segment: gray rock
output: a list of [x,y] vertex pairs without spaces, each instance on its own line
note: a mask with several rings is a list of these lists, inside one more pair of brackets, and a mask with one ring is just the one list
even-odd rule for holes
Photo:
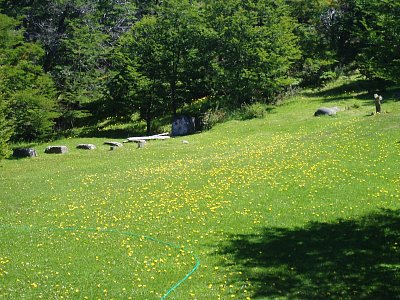
[[322,108],[318,108],[314,114],[314,116],[315,116],[330,115],[328,116],[336,115],[337,112],[341,110],[337,107],[328,108],[326,107],[320,107]]
[[194,117],[186,116],[178,116],[176,117],[175,117],[172,123],[172,135],[175,136],[182,136],[191,134],[195,133],[195,119]]
[[92,144],[78,144],[76,148],[79,149],[89,150],[93,150],[96,149],[96,146]]
[[116,147],[122,147],[123,145],[123,144],[119,142],[107,141],[103,143],[105,144],[103,145],[108,145]]
[[31,157],[36,157],[38,156],[37,151],[33,148],[19,148],[14,150],[13,151],[13,156],[18,158]]
[[68,152],[68,148],[65,146],[49,146],[45,149],[45,153],[48,154],[64,154]]
[[189,144],[189,141],[185,140],[182,140],[182,144]]

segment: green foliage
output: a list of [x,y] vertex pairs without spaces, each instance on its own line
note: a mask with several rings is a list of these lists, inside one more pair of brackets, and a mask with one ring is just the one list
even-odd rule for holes
[[201,115],[201,121],[200,119],[201,125],[203,130],[209,130],[217,124],[223,122],[226,118],[226,113],[224,110],[220,109],[209,109]]
[[[55,125],[59,131],[78,126],[92,126],[101,119],[109,117],[127,121],[132,113],[138,113],[147,124],[147,132],[151,131],[153,121],[160,118],[166,120],[197,99],[207,97],[208,105],[201,108],[199,115],[217,107],[230,112],[248,103],[274,103],[288,91],[299,86],[321,86],[336,78],[339,70],[359,70],[371,80],[375,88],[382,89],[384,83],[400,83],[400,25],[397,17],[400,13],[400,4],[395,0],[378,1],[352,0],[246,0],[200,0],[132,1],[58,0],[52,1],[0,0],[0,35],[1,59],[0,82],[6,107],[11,105],[13,90],[18,91],[13,97],[22,101],[19,92],[27,89],[32,96],[41,99],[57,99],[57,110],[62,112]],[[43,122],[43,133],[21,133],[17,137],[38,138],[48,133],[49,123]],[[51,74],[55,86],[48,84],[47,74]],[[38,124],[29,118],[21,124]],[[45,110],[54,111],[55,107],[44,104]],[[55,116],[53,112],[43,117],[49,119]],[[25,100],[34,107],[33,101]]]
[[0,14],[0,23],[2,26],[0,29],[1,45],[3,50],[0,54],[0,89],[2,98],[4,103],[3,108],[3,113],[9,123],[13,126],[14,130],[10,140],[16,141],[23,140],[30,141],[38,139],[42,139],[47,136],[52,132],[54,124],[54,120],[57,116],[53,81],[43,70],[39,64],[43,55],[43,50],[36,44],[23,42],[22,37],[22,32],[15,29],[17,22],[7,16]]
[[241,109],[241,118],[245,120],[257,118],[261,119],[265,117],[267,111],[267,107],[265,103],[255,102],[257,103],[247,104],[243,105]]
[[293,82],[289,75],[289,71],[293,62],[300,57],[297,45],[297,38],[293,33],[296,23],[289,15],[288,7],[281,1],[248,1],[230,0],[228,1],[207,1],[208,5],[207,10],[207,21],[216,34],[215,47],[215,58],[213,65],[217,73],[213,80],[215,95],[219,98],[224,99],[224,105],[239,107],[243,103],[266,100],[271,101],[275,95]]
[[398,17],[400,14],[400,5],[399,1],[395,0],[380,1],[376,0],[368,1],[355,0],[358,10],[362,12],[362,17],[361,21],[362,25],[358,34],[363,42],[358,59],[364,73],[371,78],[378,78],[395,82],[400,84],[400,23]]
[[5,103],[3,99],[1,93],[0,95],[0,159],[4,158],[9,156],[10,152],[10,149],[8,143],[13,133],[13,127],[12,129],[11,124],[7,119],[5,113]]
[[159,114],[175,114],[180,106],[200,93],[204,92],[204,73],[207,68],[208,60],[204,58],[204,52],[199,50],[203,41],[204,27],[203,22],[198,12],[199,7],[187,1],[170,1],[163,2],[157,10],[157,15],[144,17],[133,26],[131,31],[122,38],[115,52],[115,62],[116,73],[110,87],[111,100],[117,103],[122,102],[127,109],[127,113],[131,114],[133,110],[140,111],[141,117],[147,121],[149,133],[151,130],[151,121]]
[[139,111],[141,116],[147,123],[147,130],[149,134],[151,130],[151,121],[163,106],[164,87],[161,75],[160,68],[162,64],[161,57],[162,53],[158,51],[162,46],[158,40],[157,21],[155,17],[145,17],[133,27],[131,32],[124,37],[120,42],[114,54],[115,59],[116,74],[111,82],[110,87],[111,104],[115,110],[115,115],[130,115],[136,111]]
[[323,74],[334,70],[338,63],[335,51],[332,47],[332,42],[334,30],[332,28],[332,19],[326,17],[331,5],[330,1],[308,0],[287,0],[286,2],[290,8],[291,16],[298,21],[298,25],[295,30],[301,52],[301,59],[296,62],[293,69],[294,74],[300,79],[301,86],[310,86],[314,87],[323,85],[326,81]]
[[58,60],[57,64],[52,71],[53,76],[60,92],[58,99],[60,107],[62,112],[62,116],[58,123],[61,128],[73,127],[76,122],[89,115],[84,113],[87,105],[102,98],[106,84],[107,72],[103,67],[106,60],[106,50],[104,46],[107,36],[101,33],[100,29],[93,24],[79,20],[70,20],[67,25],[66,37],[60,40],[60,46],[59,53],[63,54]]
[[47,0],[39,1],[11,1],[5,0],[0,5],[6,12],[24,19],[23,23],[26,27],[25,38],[29,41],[39,41],[45,50],[43,57],[43,65],[46,71],[50,72],[56,85],[60,110],[63,114],[57,121],[58,130],[64,130],[88,121],[91,115],[98,117],[99,106],[95,105],[107,94],[106,86],[110,77],[109,72],[110,61],[109,52],[120,36],[131,28],[136,19],[136,5],[131,1],[122,1],[117,0],[105,1],[61,0],[51,1]]
[[239,107],[243,104],[258,100],[272,101],[273,97],[293,82],[289,75],[291,64],[300,56],[296,44],[296,38],[293,33],[294,25],[283,2],[275,3],[254,2],[244,3],[234,0],[229,2],[211,1],[200,2],[168,0],[159,5],[154,15],[144,17],[133,26],[132,31],[121,39],[116,52],[116,74],[110,88],[112,101],[118,103],[123,99],[127,106],[140,111],[143,118],[149,121],[163,110],[175,114],[184,104],[207,95],[215,102],[212,106],[217,107],[219,102],[226,107]]
[[300,42],[303,52],[303,61],[298,67],[299,74],[303,79],[303,84],[310,85],[319,85],[326,80],[326,74],[334,71],[338,67],[349,65],[353,68],[358,68],[370,79],[381,79],[395,82],[399,82],[399,63],[400,59],[398,46],[400,39],[399,35],[400,27],[397,17],[400,13],[400,3],[395,0],[381,1],[375,0],[371,1],[357,0],[346,1],[342,0],[336,1],[319,1],[287,0],[293,9],[291,14],[298,18],[300,25],[295,32],[300,36]]
[[54,120],[60,115],[56,110],[56,106],[55,101],[42,94],[38,90],[26,89],[14,93],[9,99],[11,111],[10,112],[14,124],[15,132],[12,138],[15,141],[27,141],[42,140],[50,137],[53,132],[55,123]]

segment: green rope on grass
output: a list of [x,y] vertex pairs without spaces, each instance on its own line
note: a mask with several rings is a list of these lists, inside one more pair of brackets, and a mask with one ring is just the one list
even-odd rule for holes
[[[41,228],[39,229],[34,227],[24,226],[18,227],[14,226],[0,225],[0,228],[9,229],[15,229],[19,230],[23,229],[28,230],[34,230],[34,229],[38,230],[61,231],[84,231],[99,232],[116,234],[125,235],[129,236],[142,238],[153,242],[171,247],[179,250],[182,248],[175,244],[168,242],[162,241],[153,237],[137,234],[132,232],[128,232],[110,229],[86,228],[67,227],[65,228]],[[166,293],[161,297],[161,300],[165,299],[175,290],[183,283],[197,270],[200,265],[200,260],[195,254],[191,253],[196,262],[195,266],[193,267],[191,271],[184,276],[181,280],[168,289]]]

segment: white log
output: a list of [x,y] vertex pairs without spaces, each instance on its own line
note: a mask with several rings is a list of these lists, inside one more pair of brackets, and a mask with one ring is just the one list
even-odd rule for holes
[[153,135],[154,136],[168,136],[171,134],[167,132],[165,133],[164,133]]
[[162,140],[169,139],[170,137],[168,133],[161,133],[163,134],[159,134],[150,136],[132,137],[127,138],[126,142],[136,142],[142,140]]

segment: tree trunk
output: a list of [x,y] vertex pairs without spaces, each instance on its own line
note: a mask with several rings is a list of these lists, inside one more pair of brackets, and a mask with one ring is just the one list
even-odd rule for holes
[[147,135],[150,135],[151,133],[151,118],[152,117],[148,116],[146,118],[146,129]]
[[380,101],[376,101],[375,103],[376,109],[376,113],[380,113],[381,111],[381,105]]
[[383,97],[377,94],[374,94],[375,105],[376,109],[376,113],[381,113],[381,102],[383,98],[381,98]]

